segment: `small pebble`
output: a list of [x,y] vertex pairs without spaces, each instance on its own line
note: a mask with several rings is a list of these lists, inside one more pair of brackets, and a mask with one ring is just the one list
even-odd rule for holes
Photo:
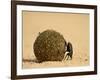
[[85,59],[85,61],[88,61],[88,59]]

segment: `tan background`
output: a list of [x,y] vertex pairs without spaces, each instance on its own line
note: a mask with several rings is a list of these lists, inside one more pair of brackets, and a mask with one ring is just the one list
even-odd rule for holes
[[[56,31],[61,33],[64,37],[67,40],[65,41],[70,41],[73,45],[73,50],[74,54],[73,56],[73,60],[69,62],[61,64],[55,62],[55,64],[51,65],[52,63],[51,64],[46,66],[47,63],[43,63],[41,67],[58,66],[74,66],[89,65],[89,15],[87,14],[82,14],[66,13],[57,13],[41,12],[35,12],[23,11],[23,41],[23,59],[33,59],[35,58],[33,50],[33,44],[35,40],[39,33],[40,32],[42,32],[47,29],[51,29],[56,30]],[[29,63],[23,63],[23,67],[25,68],[40,67],[40,64],[33,63],[29,65]]]

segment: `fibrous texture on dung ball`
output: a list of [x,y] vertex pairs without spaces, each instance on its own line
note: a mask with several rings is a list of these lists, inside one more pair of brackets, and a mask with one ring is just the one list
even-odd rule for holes
[[64,52],[65,48],[64,50],[65,42],[65,41],[62,35],[59,33],[53,30],[47,30],[43,32],[39,34],[39,35],[36,39],[34,43],[33,49],[34,47],[34,53],[36,57],[39,61],[61,61],[63,59],[64,55]]

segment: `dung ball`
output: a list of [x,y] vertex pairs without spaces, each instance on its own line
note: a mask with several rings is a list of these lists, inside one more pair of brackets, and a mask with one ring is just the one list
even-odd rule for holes
[[60,33],[53,30],[46,30],[42,32],[37,36],[37,37],[33,45],[34,53],[38,61],[42,62],[45,61],[61,61],[63,59],[64,55],[65,47],[64,49],[65,43],[65,39],[64,38]]

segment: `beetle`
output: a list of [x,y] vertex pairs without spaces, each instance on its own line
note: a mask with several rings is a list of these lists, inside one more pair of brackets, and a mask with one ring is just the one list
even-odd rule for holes
[[70,60],[68,59],[72,60],[73,54],[73,47],[71,42],[68,42],[68,45],[66,41],[65,40],[65,54],[64,59]]

